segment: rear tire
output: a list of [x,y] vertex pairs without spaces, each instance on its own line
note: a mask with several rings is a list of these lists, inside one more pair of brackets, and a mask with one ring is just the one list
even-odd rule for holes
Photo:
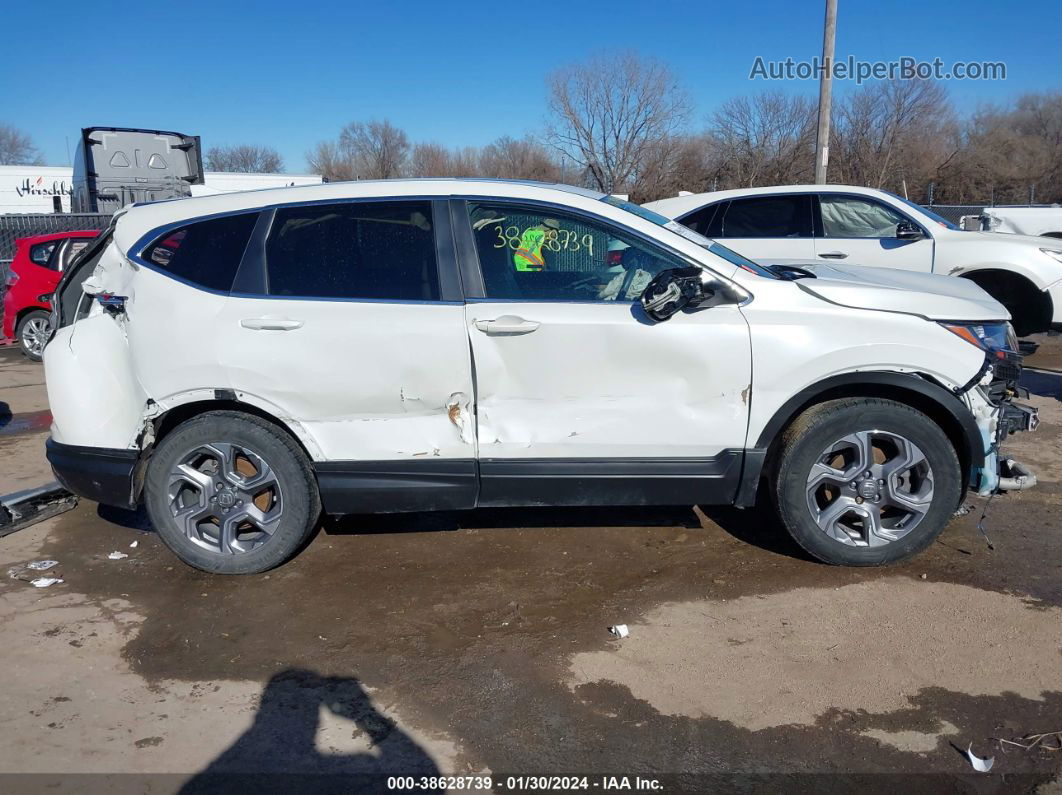
[[16,336],[23,354],[32,360],[38,362],[42,360],[43,350],[51,334],[51,325],[50,314],[42,310],[33,310],[22,317],[17,326]]
[[883,565],[907,559],[926,548],[940,534],[958,505],[962,492],[961,471],[955,448],[939,426],[927,416],[903,403],[875,398],[852,398],[826,402],[808,410],[792,424],[783,437],[773,488],[780,519],[795,541],[808,553],[826,563],[851,566]]
[[288,433],[259,418],[237,412],[221,411],[200,415],[177,428],[160,441],[148,464],[143,496],[150,519],[162,540],[184,563],[209,573],[248,574],[264,572],[287,561],[306,543],[315,528],[321,509],[316,480],[305,454]]

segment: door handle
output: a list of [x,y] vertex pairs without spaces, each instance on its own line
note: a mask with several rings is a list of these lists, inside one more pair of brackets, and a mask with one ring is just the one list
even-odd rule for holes
[[514,335],[526,334],[534,331],[540,326],[538,322],[526,320],[518,316],[507,315],[491,320],[479,320],[475,321],[476,328],[490,335],[499,335],[503,334]]
[[833,251],[829,252],[822,252],[817,255],[821,258],[834,259],[842,259],[847,258],[848,255],[846,253],[839,251]]
[[259,317],[257,318],[249,318],[241,320],[240,325],[245,328],[253,330],[272,330],[285,331],[298,329],[303,326],[303,321],[284,318]]

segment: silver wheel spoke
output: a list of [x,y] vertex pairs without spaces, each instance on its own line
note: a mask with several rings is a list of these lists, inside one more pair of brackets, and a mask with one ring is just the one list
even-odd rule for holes
[[[910,532],[925,516],[934,501],[933,473],[923,452],[910,440],[895,433],[875,430],[862,430],[848,434],[825,448],[808,472],[806,490],[808,508],[818,527],[831,538],[845,544],[875,547],[893,542]],[[842,454],[848,465],[842,470],[832,465]]]
[[[194,447],[181,457],[170,472],[168,484],[171,514],[175,523],[194,544],[219,554],[230,555],[246,553],[269,541],[283,518],[282,486],[275,471],[256,451],[226,442],[215,442]],[[253,501],[268,492],[269,508],[264,511]],[[248,462],[256,471],[247,476],[238,470]],[[208,524],[203,524],[206,519],[214,519]]]

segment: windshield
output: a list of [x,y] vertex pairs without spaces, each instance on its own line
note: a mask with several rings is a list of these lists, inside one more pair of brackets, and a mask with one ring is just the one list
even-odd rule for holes
[[914,209],[944,227],[952,230],[961,231],[960,227],[939,215],[905,198],[895,194],[889,193],[894,197],[906,205]]
[[641,218],[663,227],[704,248],[734,265],[762,277],[776,280],[780,278],[777,274],[713,240],[704,236],[681,224],[660,214],[641,206],[609,194],[601,199],[612,206],[631,212]]

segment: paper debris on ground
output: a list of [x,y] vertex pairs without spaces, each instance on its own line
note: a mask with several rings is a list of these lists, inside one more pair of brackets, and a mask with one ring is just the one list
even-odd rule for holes
[[620,624],[609,627],[609,632],[617,638],[625,638],[629,636],[629,630],[626,624]]
[[63,579],[55,577],[39,577],[39,578],[32,580],[31,583],[34,587],[41,588],[48,587],[55,584],[64,582]]
[[979,772],[988,772],[992,769],[994,762],[994,757],[981,758],[975,755],[972,751],[972,743],[968,746],[967,755],[969,760],[974,769]]
[[25,568],[36,571],[44,571],[58,565],[58,561],[54,560],[42,560],[40,561],[35,561],[28,564]]
[[123,559],[128,557],[129,554],[118,551],[112,551],[107,557],[111,560],[118,560]]
[[129,547],[132,548],[136,548],[138,545],[138,541],[134,540],[134,541],[130,543]]

